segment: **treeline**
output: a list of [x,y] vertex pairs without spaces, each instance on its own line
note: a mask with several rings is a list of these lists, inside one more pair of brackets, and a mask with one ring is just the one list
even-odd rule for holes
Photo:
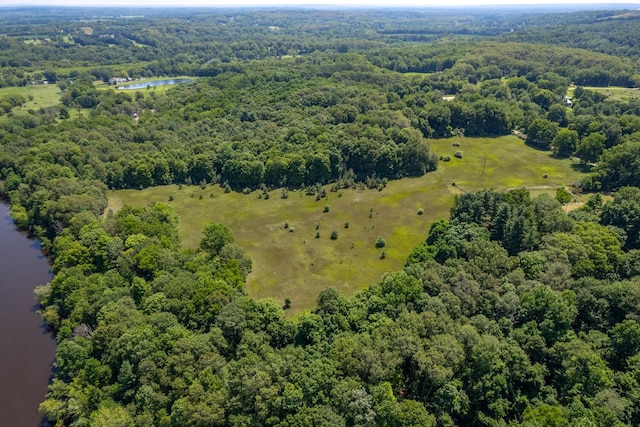
[[[533,26],[511,33],[500,36],[506,40],[544,44],[559,45],[568,47],[585,49],[595,52],[600,52],[622,57],[636,58],[640,57],[640,51],[636,41],[636,31],[640,18],[639,12],[627,10],[616,12],[602,13],[583,20],[572,19],[567,22],[548,22]],[[559,18],[551,17],[551,21]]]
[[539,45],[524,43],[500,42],[459,41],[453,42],[447,41],[443,43],[434,43],[418,48],[414,46],[401,48],[375,50],[366,54],[368,58],[374,65],[396,71],[430,73],[450,70],[444,75],[456,77],[455,69],[463,69],[473,83],[489,78],[524,76],[533,82],[539,76],[546,73],[555,73],[576,84],[586,86],[605,86],[613,85],[630,87],[637,83],[638,70],[632,61],[619,56],[602,54],[584,50],[563,48],[546,44]]
[[[162,75],[212,76],[225,63],[287,57],[327,51],[364,53],[384,47],[408,46],[441,38],[457,40],[464,46],[472,35],[481,39],[502,35],[498,40],[512,40],[577,47],[618,56],[634,57],[633,19],[598,20],[612,14],[589,12],[566,14],[476,8],[461,14],[461,10],[431,10],[427,13],[409,10],[377,11],[326,11],[316,13],[294,10],[251,10],[128,9],[73,9],[77,14],[41,9],[5,10],[0,17],[0,87],[26,85],[33,81],[75,78],[79,72],[89,70],[98,78],[106,80],[112,77],[143,77]],[[584,85],[627,84],[633,74],[611,70],[593,54],[582,57],[574,52],[564,64],[561,57],[552,60],[565,68],[564,76]],[[435,60],[415,52],[374,55],[374,63],[397,71],[432,72],[448,68],[456,54]],[[502,43],[500,49],[490,48],[487,54],[504,64],[527,58],[526,54],[502,51],[506,45]],[[572,69],[589,69],[578,62],[597,62],[596,75],[585,74],[570,76]],[[610,48],[600,48],[604,42]]]
[[177,239],[177,219],[167,204],[143,209],[127,208],[103,220],[88,212],[78,214],[54,241],[56,278],[37,292],[46,320],[56,328],[60,342],[56,362],[56,376],[41,410],[51,422],[60,424],[196,426],[200,425],[343,426],[374,425],[405,426],[466,425],[473,426],[508,425],[512,426],[585,424],[599,426],[637,425],[640,421],[640,402],[637,361],[640,348],[638,222],[629,215],[640,208],[640,193],[637,188],[624,188],[606,205],[596,196],[583,207],[567,216],[558,201],[547,195],[532,199],[524,189],[503,194],[487,191],[458,197],[448,219],[434,223],[425,242],[412,252],[403,271],[386,274],[379,283],[347,299],[331,288],[321,293],[313,312],[288,319],[275,301],[254,301],[243,296],[243,257],[225,226],[208,224],[198,251],[180,249]]

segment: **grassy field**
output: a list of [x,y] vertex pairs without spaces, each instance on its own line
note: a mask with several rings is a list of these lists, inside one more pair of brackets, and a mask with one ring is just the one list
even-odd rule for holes
[[[281,190],[271,191],[269,199],[259,198],[261,191],[248,194],[226,193],[218,186],[185,186],[181,189],[174,185],[150,188],[145,190],[122,190],[110,193],[108,209],[116,211],[124,204],[143,206],[156,202],[167,202],[173,195],[172,205],[180,217],[183,245],[196,247],[206,222],[221,222],[232,228],[238,242],[253,259],[253,271],[248,278],[247,288],[250,295],[256,298],[270,297],[282,302],[287,296],[291,299],[293,312],[309,309],[322,289],[332,285],[347,295],[377,282],[383,273],[401,269],[408,254],[414,246],[424,239],[432,222],[447,216],[455,195],[485,188],[500,190],[519,187],[535,187],[537,192],[550,191],[578,180],[580,174],[573,168],[570,160],[551,159],[549,153],[530,148],[514,135],[497,138],[457,138],[433,141],[432,148],[438,155],[451,155],[451,161],[440,163],[438,171],[419,178],[404,179],[390,182],[384,190],[342,190],[338,193],[328,192],[327,198],[318,201],[300,191],[290,191],[287,199],[280,198]],[[382,250],[375,248],[374,242],[381,234],[386,240],[385,259],[381,259]],[[452,157],[456,151],[463,151],[463,159]],[[338,239],[330,240],[331,231],[337,231]],[[461,145],[454,148],[453,141],[458,141]],[[323,212],[325,205],[329,206],[329,212]],[[418,209],[423,209],[424,213],[418,216]]]
[[[0,88],[0,98],[17,94],[21,95],[28,100],[22,107],[16,107],[11,111],[15,115],[27,115],[29,110],[37,111],[37,109],[51,107],[60,104],[60,98],[61,92],[59,88],[56,84],[49,84],[47,85],[30,85],[18,87],[10,87]],[[158,95],[163,94],[174,85],[165,85],[163,86],[156,86],[149,89],[138,90],[148,97],[153,92]],[[93,83],[97,89],[102,90],[112,89],[117,91],[116,86],[111,86],[101,81],[97,81]],[[69,112],[72,118],[77,117],[79,113],[77,108],[69,108]],[[167,77],[159,77],[146,79],[143,82],[149,82],[167,79]],[[134,98],[136,90],[131,90],[126,92]],[[81,109],[80,114],[87,114],[91,109]],[[170,77],[176,79],[187,79],[192,77]],[[0,120],[6,120],[6,116],[2,116]],[[138,81],[131,83],[141,83]]]
[[615,100],[619,100],[640,99],[640,89],[636,88],[631,88],[611,86],[612,87],[586,87],[584,88],[601,93],[608,97],[608,99]]
[[31,96],[33,99],[28,101],[23,107],[15,107],[14,112],[31,109],[35,110],[52,106],[59,104],[60,100],[60,90],[56,84],[50,84],[46,85],[29,85],[21,87],[8,87],[0,88],[0,99],[6,96],[20,95],[27,99]]

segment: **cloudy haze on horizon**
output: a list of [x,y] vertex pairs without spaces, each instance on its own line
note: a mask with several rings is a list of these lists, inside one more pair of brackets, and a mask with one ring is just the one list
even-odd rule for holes
[[443,7],[468,6],[488,6],[551,5],[559,6],[566,5],[589,5],[590,9],[599,4],[606,6],[615,5],[619,8],[640,8],[640,3],[610,0],[483,0],[479,1],[463,0],[449,0],[445,2],[433,0],[304,0],[300,1],[290,0],[188,0],[181,1],[177,0],[138,0],[134,1],[120,0],[95,0],[88,4],[87,0],[4,0],[2,6],[82,6],[151,7],[267,7],[271,6],[332,7],[346,8],[351,7]]

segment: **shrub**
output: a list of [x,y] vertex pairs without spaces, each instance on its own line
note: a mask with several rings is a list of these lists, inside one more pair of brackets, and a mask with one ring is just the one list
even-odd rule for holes
[[386,253],[384,250],[381,252],[380,259],[385,259],[386,257]]
[[289,226],[288,222],[285,222],[284,227],[284,229],[288,229],[289,227]]
[[338,239],[338,232],[334,230],[334,231],[331,232],[330,238],[331,240],[335,240]]
[[173,195],[169,195],[169,196],[168,200],[171,201],[175,200],[174,199],[174,196]]
[[288,190],[284,188],[283,187],[281,194],[281,198],[283,199],[287,199],[288,197]]
[[463,157],[463,153],[460,151],[458,151],[453,155],[457,158],[461,159]]
[[251,193],[251,189],[247,187],[245,187],[242,191],[243,194],[247,195]]
[[566,204],[571,202],[573,198],[572,197],[571,193],[569,193],[566,189],[561,187],[562,188],[557,189],[555,199],[562,204]]
[[320,233],[317,231],[315,235],[315,237],[317,240],[320,236]]
[[231,192],[231,188],[229,184],[227,183],[229,182],[225,182],[224,187],[224,193],[229,193]]
[[457,141],[453,143],[453,146],[458,147],[461,145],[460,142]]
[[441,160],[445,162],[449,162],[450,160],[450,156],[443,156]]
[[344,224],[344,228],[347,229],[349,228],[349,221],[346,221]]
[[376,238],[375,247],[378,248],[382,248],[386,246],[386,242],[384,238],[382,236],[378,236],[377,240]]
[[203,195],[201,193],[199,196],[199,200],[202,200],[203,199]]
[[291,299],[287,297],[286,299],[285,297],[283,308],[285,310],[289,309],[291,306]]
[[417,213],[419,214],[417,215],[423,215],[424,211],[422,208],[419,208]]
[[324,214],[325,213],[329,212],[330,208],[329,205],[325,205],[323,209]]

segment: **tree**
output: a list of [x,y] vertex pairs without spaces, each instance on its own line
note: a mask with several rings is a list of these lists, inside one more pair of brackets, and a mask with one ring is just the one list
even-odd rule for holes
[[577,131],[564,128],[561,128],[553,139],[551,143],[554,155],[561,157],[566,157],[570,156],[575,152],[579,137]]
[[580,158],[582,163],[591,163],[596,162],[604,150],[604,144],[606,137],[600,133],[595,132],[583,138],[578,142],[575,153],[576,157]]
[[614,226],[619,228],[625,231],[627,238],[624,244],[625,249],[640,249],[640,189],[633,187],[622,187],[615,195],[614,200],[605,204],[602,211],[601,220],[602,224]]
[[552,141],[555,138],[558,131],[558,126],[557,124],[545,119],[536,119],[531,123],[527,129],[527,143],[545,149],[551,148]]
[[570,193],[563,187],[556,189],[556,195],[555,197],[557,201],[564,205],[570,202],[571,202],[572,198],[571,193]]
[[549,107],[548,112],[546,118],[551,121],[557,123],[559,126],[564,128],[568,125],[567,112],[567,107],[559,104],[554,104]]
[[545,110],[549,110],[549,108],[555,100],[555,94],[549,90],[546,89],[542,89],[532,96],[532,101],[539,105],[539,106]]
[[212,255],[217,255],[224,246],[228,244],[234,243],[234,237],[230,228],[223,224],[219,223],[210,223],[205,226],[202,239],[200,243],[200,249],[205,251]]
[[549,346],[565,336],[570,330],[571,325],[577,315],[577,311],[575,299],[575,293],[571,291],[567,291],[560,293],[554,291],[546,285],[537,285],[530,291],[521,295],[521,303],[517,315],[518,323],[522,325],[530,321],[535,322],[542,335]]
[[613,147],[603,152],[596,169],[598,179],[602,181],[603,188],[613,190],[625,186],[640,186],[640,164],[637,160],[640,156],[640,140],[631,140]]

